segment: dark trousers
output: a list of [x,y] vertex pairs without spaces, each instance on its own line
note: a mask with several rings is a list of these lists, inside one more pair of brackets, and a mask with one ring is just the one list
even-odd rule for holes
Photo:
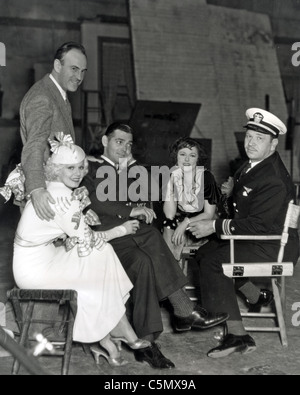
[[162,332],[163,328],[159,302],[165,299],[170,295],[185,285],[187,281],[180,268],[158,230],[151,226],[141,224],[141,227],[136,234],[112,240],[111,243],[134,287],[132,291],[131,298],[133,309],[132,316],[133,326],[136,332],[139,337]]
[[[211,312],[227,312],[230,316],[229,320],[238,321],[242,320],[236,296],[236,288],[240,288],[248,279],[237,280],[235,287],[233,280],[224,275],[222,263],[230,263],[230,247],[229,242],[216,239],[201,247],[198,251],[196,258],[199,264],[200,274],[201,300],[202,306]],[[279,250],[278,242],[256,243],[239,241],[241,242],[235,242],[235,261],[239,263],[272,262],[276,262]],[[299,255],[299,241],[296,235],[290,237],[290,240],[286,247],[284,260],[296,263]]]

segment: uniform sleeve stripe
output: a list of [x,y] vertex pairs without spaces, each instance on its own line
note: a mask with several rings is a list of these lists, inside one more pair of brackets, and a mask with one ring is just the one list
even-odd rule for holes
[[222,226],[222,230],[224,235],[232,235],[230,228],[230,225],[232,220],[231,219],[229,220],[223,220]]

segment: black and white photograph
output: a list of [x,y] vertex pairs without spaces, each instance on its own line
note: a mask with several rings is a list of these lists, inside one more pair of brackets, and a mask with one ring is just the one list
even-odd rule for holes
[[130,392],[179,390],[198,391],[203,387],[202,376],[279,376],[300,375],[300,0],[51,0],[0,0],[0,376],[61,375],[99,376],[98,389]]

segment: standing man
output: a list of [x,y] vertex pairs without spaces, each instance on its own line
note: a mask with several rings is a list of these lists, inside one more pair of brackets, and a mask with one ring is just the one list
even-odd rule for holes
[[[204,237],[216,232],[218,236],[223,235],[270,235],[282,233],[289,202],[295,199],[295,189],[290,176],[276,150],[279,135],[284,135],[287,131],[286,126],[274,115],[264,110],[256,108],[247,109],[246,115],[248,120],[246,127],[245,149],[250,161],[239,170],[234,177],[233,200],[234,215],[233,219],[220,219],[213,221],[207,220],[195,222],[191,221],[190,230],[198,238]],[[227,322],[228,334],[219,347],[209,351],[208,356],[214,358],[220,358],[235,352],[247,353],[257,349],[254,340],[245,332],[232,280],[223,274],[222,264],[230,261],[230,247],[228,241],[216,246],[209,243],[198,251],[197,260],[200,266],[200,273],[201,293],[203,306],[213,312],[219,309],[228,312],[230,317]],[[253,262],[276,261],[279,250],[278,241],[238,241],[235,248],[235,257],[237,262]],[[242,283],[236,283],[238,289],[244,296],[249,306],[252,311],[260,311],[260,307],[269,305],[273,299],[273,293],[268,290],[260,290],[249,280]],[[296,263],[299,256],[299,240],[297,230],[291,229],[284,259]]]
[[[104,154],[98,161],[90,163],[90,170],[83,183],[89,191],[93,209],[99,216],[102,223],[101,229],[110,228],[122,223],[129,218],[144,218],[136,234],[115,239],[111,243],[134,287],[132,291],[133,317],[133,325],[138,336],[152,342],[152,347],[143,351],[139,350],[135,352],[137,360],[146,361],[152,366],[158,368],[167,368],[174,367],[173,363],[162,355],[154,341],[163,329],[159,302],[168,298],[174,310],[174,325],[176,330],[180,332],[188,331],[192,329],[206,329],[224,322],[229,316],[225,313],[219,313],[211,314],[200,307],[193,304],[182,288],[186,285],[187,280],[159,231],[150,225],[155,217],[154,211],[146,206],[139,207],[138,203],[131,200],[129,192],[132,180],[128,179],[128,183],[121,182],[128,176],[127,170],[119,167],[123,160],[130,157],[133,140],[133,130],[127,125],[119,123],[109,125],[103,138]],[[113,192],[110,199],[105,198],[109,189]]]
[[49,202],[55,203],[46,188],[43,166],[49,156],[49,149],[48,138],[53,138],[55,133],[60,132],[71,135],[75,142],[75,137],[70,104],[67,97],[67,91],[75,92],[83,81],[87,68],[87,59],[84,47],[76,42],[69,42],[62,45],[56,52],[51,73],[46,75],[32,86],[23,99],[20,108],[20,121],[21,125],[20,129],[23,146],[21,162],[26,179],[25,185],[27,196],[30,196],[34,207],[38,216],[42,219],[47,220],[53,219],[54,213],[49,206]]

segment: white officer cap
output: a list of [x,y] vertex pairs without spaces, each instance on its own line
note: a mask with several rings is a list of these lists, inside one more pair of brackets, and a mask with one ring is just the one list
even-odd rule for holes
[[257,108],[251,108],[246,111],[246,116],[248,120],[247,125],[244,126],[245,128],[257,131],[261,133],[270,134],[277,137],[280,135],[286,135],[287,129],[284,123],[277,117],[271,113],[265,110]]

